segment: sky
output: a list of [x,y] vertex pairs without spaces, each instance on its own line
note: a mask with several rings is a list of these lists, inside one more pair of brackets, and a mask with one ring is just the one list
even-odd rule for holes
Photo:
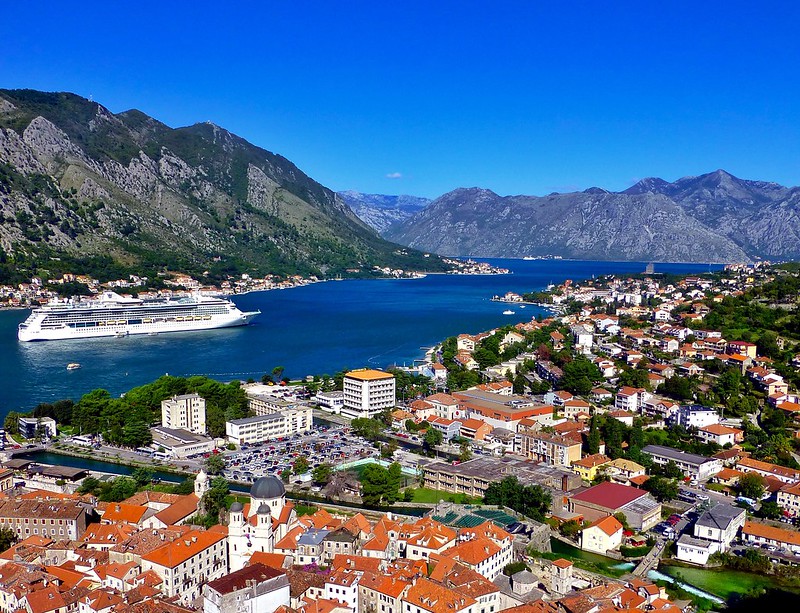
[[482,186],[503,195],[580,190],[595,186],[621,191],[643,177],[658,176],[668,180],[724,169],[740,177],[800,186],[800,4],[795,2],[687,1],[655,2],[628,1],[414,2],[270,2],[33,2],[6,3],[0,22],[0,87],[73,92],[93,99],[117,113],[134,107],[174,127],[208,120],[291,160],[309,175],[331,189],[435,197],[458,187]]

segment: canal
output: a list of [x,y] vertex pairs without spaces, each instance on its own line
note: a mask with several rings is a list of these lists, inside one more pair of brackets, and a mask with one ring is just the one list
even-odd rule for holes
[[[81,457],[41,451],[29,452],[31,453],[18,454],[14,457],[43,464],[79,468],[91,471],[121,475],[131,475],[136,467],[99,460]],[[357,510],[364,509],[363,505],[337,501],[321,500],[313,496],[298,495],[288,492],[287,498],[307,502],[313,505],[323,505],[330,504],[350,508]],[[370,509],[385,512],[389,511],[401,514],[415,516],[423,516],[429,509],[425,507],[396,507],[382,507]],[[187,475],[173,473],[152,468],[155,479],[170,483],[182,483]],[[245,493],[249,494],[252,485],[233,482],[228,482],[231,492]]]
[[611,577],[619,577],[629,572],[634,568],[634,564],[630,563],[582,550],[579,548],[566,543],[559,539],[551,537],[551,550],[554,557],[562,557],[571,561],[579,568]]

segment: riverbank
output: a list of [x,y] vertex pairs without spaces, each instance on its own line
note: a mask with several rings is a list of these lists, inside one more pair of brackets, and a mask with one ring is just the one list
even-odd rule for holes
[[800,595],[800,578],[793,580],[787,580],[773,574],[763,574],[720,568],[702,568],[685,565],[673,560],[662,560],[658,568],[658,572],[680,581],[687,583],[699,589],[727,600],[733,596],[745,594],[754,590],[773,588],[779,588]]

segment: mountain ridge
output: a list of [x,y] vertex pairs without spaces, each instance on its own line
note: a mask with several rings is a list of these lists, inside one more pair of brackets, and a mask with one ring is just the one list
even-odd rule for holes
[[428,198],[406,195],[390,195],[361,193],[353,190],[336,192],[357,216],[380,234],[382,234],[392,226],[412,216],[426,207],[432,201]]
[[4,222],[0,227],[0,248],[18,261],[35,262],[82,258],[111,258],[118,266],[151,270],[176,269],[214,276],[239,273],[330,275],[355,270],[368,273],[376,266],[424,270],[443,270],[441,261],[384,241],[351,211],[343,199],[311,178],[285,157],[257,146],[208,121],[174,129],[134,108],[115,114],[102,105],[72,93],[29,90],[0,90],[0,211]]
[[646,177],[624,191],[612,192],[596,186],[580,192],[554,193],[543,196],[510,195],[501,196],[486,188],[458,188],[434,200],[423,211],[389,228],[384,234],[387,238],[414,248],[429,250],[441,255],[491,257],[557,256],[581,259],[604,259],[715,262],[746,261],[759,258],[800,258],[800,188],[783,186],[776,183],[741,179],[721,169],[713,172],[669,182],[657,177]]

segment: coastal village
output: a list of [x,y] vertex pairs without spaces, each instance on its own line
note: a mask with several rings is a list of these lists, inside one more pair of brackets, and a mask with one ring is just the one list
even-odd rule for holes
[[[518,306],[514,323],[499,329],[458,334],[429,351],[425,363],[409,369],[359,369],[343,373],[340,383],[309,392],[309,384],[242,383],[249,416],[225,420],[225,437],[209,436],[207,399],[194,392],[160,400],[161,422],[150,429],[151,443],[131,452],[157,463],[195,463],[197,470],[182,492],[167,492],[143,482],[125,496],[106,495],[122,477],[104,484],[87,470],[41,464],[14,455],[25,450],[19,442],[8,448],[0,477],[0,534],[9,546],[0,556],[0,610],[9,612],[134,611],[429,612],[594,613],[629,610],[687,612],[724,606],[724,599],[677,581],[670,569],[738,569],[790,579],[800,562],[800,465],[798,461],[800,398],[795,374],[800,346],[791,328],[797,290],[794,272],[765,264],[729,266],[718,274],[664,278],[657,274],[566,282],[531,300],[509,293],[508,303],[547,302],[552,315],[524,320]],[[61,436],[55,417],[20,415],[13,441],[105,449],[109,443],[91,435]],[[724,317],[743,311],[737,301],[750,300],[754,320],[781,309],[786,318],[767,323],[786,332],[757,330]],[[247,494],[229,493],[229,483],[248,484]],[[333,425],[315,426],[315,417],[324,417]]]

